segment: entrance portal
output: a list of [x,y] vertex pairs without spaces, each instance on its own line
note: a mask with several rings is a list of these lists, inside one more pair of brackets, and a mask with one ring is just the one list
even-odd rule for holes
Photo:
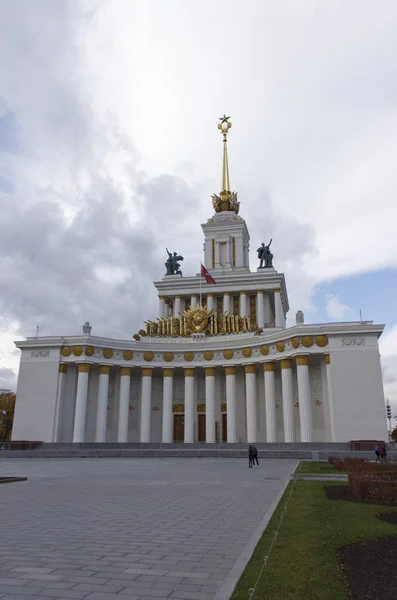
[[184,414],[174,414],[174,442],[183,442],[184,440]]
[[222,413],[222,442],[225,443],[227,442],[227,413]]
[[206,415],[204,414],[199,414],[198,417],[198,441],[201,442],[205,442],[206,440]]

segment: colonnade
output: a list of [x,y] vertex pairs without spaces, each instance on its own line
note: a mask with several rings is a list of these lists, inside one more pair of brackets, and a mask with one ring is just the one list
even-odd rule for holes
[[[283,415],[284,440],[277,441],[295,442],[294,420],[293,383],[292,372],[294,360],[296,365],[300,424],[300,442],[312,442],[313,428],[312,405],[310,388],[308,355],[300,355],[293,358],[280,360]],[[276,410],[275,361],[270,361],[259,364],[244,364],[245,380],[246,442],[251,443],[257,442],[258,428],[256,393],[256,377],[263,371],[266,426],[266,442],[271,443],[276,442]],[[73,430],[73,442],[84,442],[86,420],[89,376],[91,364],[86,363],[77,363],[77,385],[75,411]],[[195,441],[196,401],[194,383],[195,367],[185,367],[184,371],[184,443],[191,443]],[[95,442],[102,443],[106,441],[106,436],[110,366],[102,364],[99,368],[95,438]],[[152,383],[153,367],[140,367],[142,383],[139,437],[141,444],[150,442],[152,402]],[[227,443],[238,443],[236,389],[236,366],[220,367],[224,370],[226,385]],[[119,443],[128,442],[128,424],[132,367],[120,367],[119,403],[117,437]],[[174,369],[165,366],[162,370],[163,378],[162,427],[162,443],[171,443],[173,439],[173,387]],[[205,377],[205,407],[206,443],[216,442],[215,433],[216,411],[215,367],[204,367]],[[60,365],[55,419],[59,419],[59,408],[67,365],[64,363]],[[327,367],[327,384],[330,389],[329,355],[325,354],[325,360]],[[334,423],[331,415],[331,436],[333,440]]]
[[[269,295],[262,290],[254,292],[239,291],[239,317],[250,316],[250,309],[247,295],[256,294],[256,314],[258,327],[265,327],[266,315],[270,315],[270,304]],[[177,317],[185,311],[182,307],[182,298],[180,294],[173,297],[173,306],[170,305],[167,299],[163,296],[159,296],[159,314],[160,318],[172,316]],[[285,318],[280,289],[278,288],[274,290],[274,318],[275,326],[285,328]],[[233,313],[232,299],[230,292],[223,292],[223,312]],[[204,296],[209,310],[216,308],[214,305],[214,294],[208,293]],[[193,309],[197,307],[198,301],[197,294],[193,293],[190,297],[190,307]]]

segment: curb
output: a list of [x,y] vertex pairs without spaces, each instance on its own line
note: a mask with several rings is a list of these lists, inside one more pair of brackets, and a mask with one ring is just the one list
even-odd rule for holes
[[284,483],[279,493],[276,498],[270,506],[260,523],[248,542],[226,578],[216,594],[215,595],[213,600],[229,600],[246,566],[251,558],[256,547],[266,528],[278,505],[287,487],[291,480],[291,475]]

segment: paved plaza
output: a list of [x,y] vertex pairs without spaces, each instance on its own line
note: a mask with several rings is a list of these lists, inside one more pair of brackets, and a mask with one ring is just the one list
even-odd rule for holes
[[266,460],[256,469],[248,469],[247,460],[235,459],[4,459],[0,460],[0,475],[19,475],[29,477],[27,482],[0,485],[1,512],[0,525],[0,599],[5,600],[84,600],[146,600],[167,598],[179,600],[216,600],[227,598],[255,546],[273,506],[298,462],[294,460]]

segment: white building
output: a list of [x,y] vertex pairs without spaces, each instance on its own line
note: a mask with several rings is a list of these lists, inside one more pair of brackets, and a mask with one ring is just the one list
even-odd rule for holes
[[226,139],[230,123],[225,117],[219,125],[224,141],[222,193],[213,197],[214,214],[202,227],[204,234],[204,265],[217,284],[208,283],[198,275],[189,277],[173,272],[154,284],[159,296],[159,318],[130,340],[118,340],[92,336],[88,326],[82,336],[31,338],[15,343],[22,350],[12,440],[34,440],[48,442],[210,442],[342,442],[361,439],[388,439],[378,341],[384,326],[366,322],[304,324],[300,314],[294,327],[286,328],[286,317],[289,307],[285,278],[271,266],[271,256],[265,247],[266,265],[251,273],[249,266],[249,235],[246,223],[239,215],[238,195],[230,191]]

